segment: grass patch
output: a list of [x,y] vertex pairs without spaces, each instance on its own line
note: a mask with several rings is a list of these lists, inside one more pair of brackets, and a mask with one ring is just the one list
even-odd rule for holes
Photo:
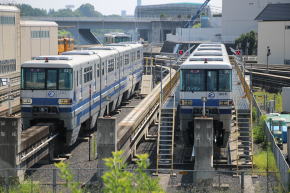
[[263,91],[256,91],[258,92],[254,92],[254,94],[258,103],[263,104],[264,104],[264,95],[268,96],[267,97],[267,100],[274,100],[275,98],[276,102],[275,108],[276,112],[282,112],[282,95],[279,93],[275,94],[277,93],[270,93]]
[[260,172],[266,172],[267,170],[267,157],[268,159],[268,171],[271,172],[278,172],[278,168],[276,166],[276,162],[274,156],[274,155],[270,149],[268,147],[268,156],[266,150],[264,150],[254,155],[253,157],[255,168]]
[[254,141],[256,144],[265,143],[265,136],[264,127],[265,121],[267,117],[264,115],[262,115],[259,119],[258,121],[257,119],[257,123],[253,128],[253,137]]

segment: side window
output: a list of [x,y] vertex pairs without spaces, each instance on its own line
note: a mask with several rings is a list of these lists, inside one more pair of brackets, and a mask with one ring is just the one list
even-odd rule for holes
[[97,64],[97,70],[96,72],[97,74],[98,79],[100,75],[100,63]]
[[77,69],[76,74],[76,78],[77,88],[79,84],[79,73]]
[[129,64],[129,54],[126,54],[125,57],[124,64],[127,65]]
[[81,86],[82,83],[82,68],[79,72],[79,82]]
[[105,73],[105,62],[102,62],[102,75],[106,74]]
[[92,66],[85,68],[84,71],[84,83],[88,82],[92,80]]
[[139,49],[137,52],[137,60],[141,59],[141,51]]
[[108,63],[108,72],[110,72],[114,71],[114,66],[115,60],[114,59],[110,59]]

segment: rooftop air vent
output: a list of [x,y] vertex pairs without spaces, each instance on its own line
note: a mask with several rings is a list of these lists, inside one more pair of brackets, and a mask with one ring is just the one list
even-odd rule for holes
[[92,48],[88,48],[88,50],[114,50],[114,48],[112,47],[90,47]]
[[196,52],[196,54],[195,52],[193,56],[222,56],[222,53],[220,52]]
[[78,51],[71,51],[62,53],[62,55],[92,55],[96,54],[94,51],[90,50],[82,50]]
[[223,62],[223,58],[191,58],[190,57],[189,61],[205,61],[203,60],[207,59],[208,63],[210,61],[218,61]]
[[52,60],[72,60],[72,57],[66,56],[41,56],[33,58],[35,60],[43,60],[47,61]]
[[198,51],[222,51],[222,49],[217,47],[205,47],[201,48],[198,48]]
[[204,44],[200,45],[200,47],[221,47],[221,45],[217,44]]

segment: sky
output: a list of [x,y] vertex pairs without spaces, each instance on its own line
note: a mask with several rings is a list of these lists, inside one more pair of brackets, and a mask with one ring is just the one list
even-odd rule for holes
[[[137,0],[0,0],[1,3],[1,1],[8,2],[25,3],[29,4],[34,7],[47,9],[47,10],[51,8],[57,9],[64,8],[66,4],[67,5],[74,5],[76,8],[85,3],[91,3],[96,8],[94,9],[106,15],[113,14],[121,14],[121,10],[126,10],[127,14],[131,14],[131,16],[134,12],[135,7],[137,3]],[[159,4],[183,2],[203,3],[205,1],[203,0],[142,0],[142,5]],[[210,5],[217,7],[222,7],[222,0],[211,0]]]

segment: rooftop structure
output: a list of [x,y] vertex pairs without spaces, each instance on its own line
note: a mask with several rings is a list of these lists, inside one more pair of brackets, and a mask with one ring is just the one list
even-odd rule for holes
[[256,18],[256,20],[263,21],[290,21],[290,3],[285,3],[281,4],[268,4],[265,8]]
[[[135,10],[135,17],[166,17],[185,18],[189,18],[196,13],[202,4],[200,3],[172,3],[170,4],[149,5],[147,5],[137,6]],[[211,14],[209,5],[207,6],[204,11],[205,15],[209,15]]]

